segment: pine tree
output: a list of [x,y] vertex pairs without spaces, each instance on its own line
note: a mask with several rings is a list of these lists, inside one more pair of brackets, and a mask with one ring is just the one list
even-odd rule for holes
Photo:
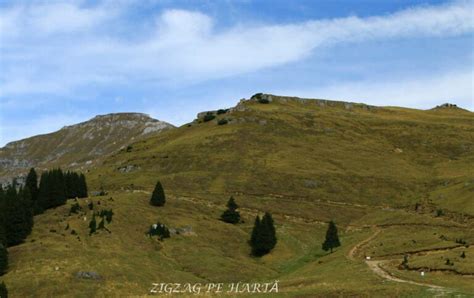
[[238,207],[233,197],[231,197],[228,202],[227,205],[228,209],[224,211],[222,215],[221,216],[221,220],[228,223],[235,224],[239,222],[240,220],[240,213],[236,210]]
[[79,177],[79,186],[78,190],[79,194],[77,195],[81,198],[85,198],[88,197],[88,189],[86,181],[85,175],[81,173]]
[[0,244],[0,276],[6,273],[6,271],[8,267],[8,253],[6,248],[7,247],[2,244]]
[[28,223],[28,219],[24,207],[24,203],[22,199],[18,194],[16,190],[16,182],[13,182],[7,189],[6,193],[5,212],[5,226],[7,242],[7,246],[11,246],[16,245],[22,243],[29,233],[30,229]]
[[269,253],[276,245],[277,241],[275,228],[273,219],[270,213],[266,213],[261,220],[257,215],[255,222],[250,241],[250,244],[252,248],[252,254],[255,256],[262,256]]
[[33,226],[34,222],[34,218],[33,203],[31,193],[29,188],[25,187],[26,188],[21,188],[19,192],[19,198],[21,201],[22,208],[26,222],[26,226],[28,235],[31,233]]
[[8,292],[6,286],[4,282],[3,281],[0,285],[0,298],[8,298]]
[[6,246],[7,240],[6,229],[5,225],[6,215],[6,195],[1,184],[0,185],[0,244],[2,244]]
[[250,243],[252,250],[260,244],[258,244],[260,237],[260,217],[257,215],[255,219],[254,225],[251,236]]
[[96,217],[95,218],[95,213],[94,213],[92,218],[89,224],[89,235],[91,235],[96,232],[97,228]]
[[150,200],[150,204],[154,206],[164,206],[165,202],[166,202],[165,195],[163,188],[160,182],[161,181],[158,181],[152,194],[152,196]]
[[43,213],[47,208],[50,192],[51,186],[50,179],[50,175],[49,171],[44,171],[41,175],[39,186],[38,196],[33,208],[34,208],[34,213],[35,215]]
[[34,168],[31,168],[27,176],[25,184],[25,189],[26,187],[29,191],[31,195],[31,199],[33,203],[37,200],[39,188],[38,187],[38,177],[36,172]]
[[330,250],[332,254],[334,248],[338,247],[341,245],[338,237],[338,233],[337,228],[334,222],[330,220],[329,224],[328,229],[326,233],[326,237],[324,242],[322,245],[322,249],[326,251]]

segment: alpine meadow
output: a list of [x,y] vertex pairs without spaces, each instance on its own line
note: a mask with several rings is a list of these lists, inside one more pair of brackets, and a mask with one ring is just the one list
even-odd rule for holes
[[473,2],[468,0],[446,1],[265,1],[6,1],[0,3],[0,264],[0,297],[474,297],[474,203]]

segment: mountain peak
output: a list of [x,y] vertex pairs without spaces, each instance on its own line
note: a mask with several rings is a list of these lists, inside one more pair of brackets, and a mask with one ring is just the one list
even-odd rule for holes
[[111,113],[113,114],[98,115],[89,120],[74,125],[66,126],[55,132],[36,136],[8,143],[5,147],[0,149],[0,178],[14,175],[25,171],[30,167],[49,167],[59,165],[69,168],[81,169],[95,165],[101,159],[127,145],[142,138],[174,128],[171,124],[152,118],[148,114],[138,113]]

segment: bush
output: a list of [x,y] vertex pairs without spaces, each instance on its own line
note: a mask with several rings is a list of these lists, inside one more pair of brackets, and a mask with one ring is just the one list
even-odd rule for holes
[[149,237],[156,236],[157,236],[162,240],[166,238],[170,238],[170,234],[169,230],[165,225],[160,223],[161,222],[157,222],[157,224],[151,225],[147,234]]
[[206,122],[210,121],[214,119],[215,119],[216,116],[211,113],[207,113],[203,118],[203,121]]
[[227,113],[229,110],[230,109],[220,109],[218,110],[217,111],[217,115],[219,115]]
[[271,102],[267,99],[260,98],[262,99],[258,99],[258,102],[262,104],[267,104]]
[[78,212],[82,210],[81,206],[77,203],[76,203],[72,205],[69,212],[69,215],[74,214],[80,213]]
[[133,148],[131,145],[128,145],[126,149],[126,152],[131,152]]
[[228,120],[226,119],[221,119],[218,121],[218,125],[224,125],[228,123]]

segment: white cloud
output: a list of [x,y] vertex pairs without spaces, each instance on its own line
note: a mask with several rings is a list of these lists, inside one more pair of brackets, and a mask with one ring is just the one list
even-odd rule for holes
[[94,7],[83,7],[76,2],[61,4],[22,5],[3,9],[0,13],[0,57],[3,70],[0,74],[0,97],[15,94],[72,92],[79,87],[94,84],[130,83],[134,81],[149,80],[159,82],[196,82],[242,74],[301,60],[313,53],[315,49],[341,43],[425,36],[451,36],[474,32],[472,16],[473,1],[458,1],[442,5],[413,8],[389,15],[365,18],[353,17],[310,21],[300,23],[279,25],[252,25],[244,23],[219,31],[213,19],[201,12],[180,10],[166,10],[156,17],[155,28],[147,28],[145,36],[140,30],[141,26],[135,25],[138,34],[130,38],[113,33],[112,26],[132,26],[121,19],[124,7],[118,4],[111,6],[110,2]]

